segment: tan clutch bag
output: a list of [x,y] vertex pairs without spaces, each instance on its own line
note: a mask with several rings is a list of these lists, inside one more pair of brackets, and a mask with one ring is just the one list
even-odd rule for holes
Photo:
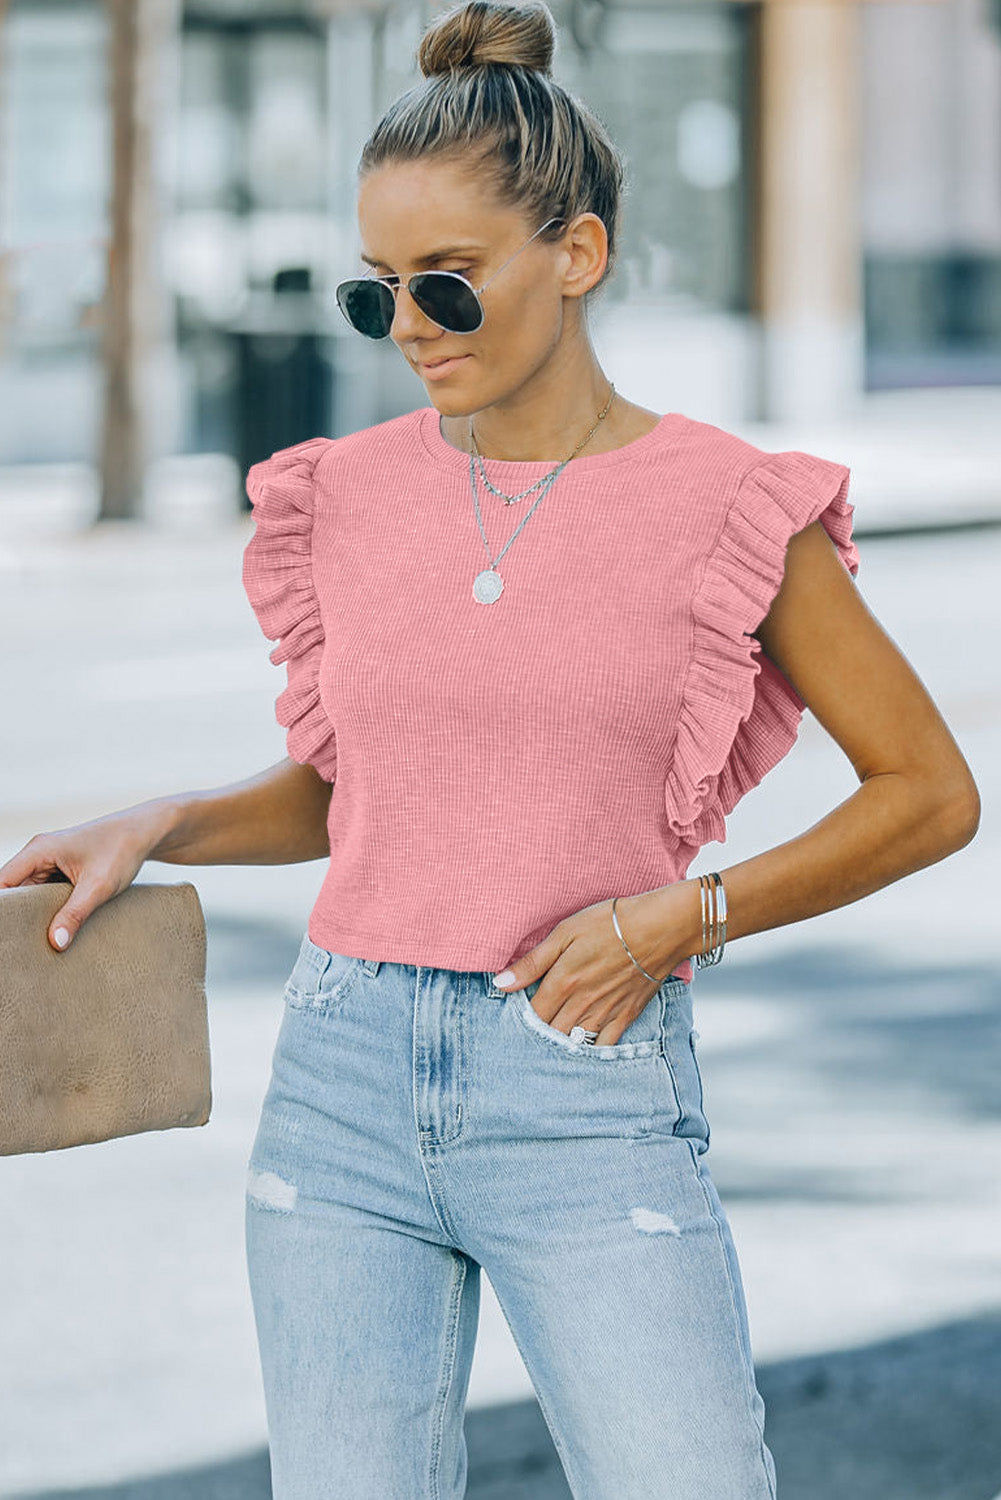
[[39,884],[0,889],[0,1155],[53,1150],[145,1131],[204,1125],[211,1111],[210,1053],[205,985],[206,931],[199,895],[192,882],[133,884],[94,910],[63,953],[55,952],[47,938],[48,923],[67,898],[65,879]]

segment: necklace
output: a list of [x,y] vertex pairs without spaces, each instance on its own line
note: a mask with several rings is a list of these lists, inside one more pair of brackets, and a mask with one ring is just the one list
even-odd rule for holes
[[510,496],[493,486],[486,472],[483,459],[477,447],[471,417],[469,426],[470,452],[474,456],[481,480],[490,491],[508,504],[521,500],[556,477],[563,467],[585,446],[607,414],[614,396],[615,386],[611,383],[610,395],[606,404],[594,425],[578,445],[568,459],[516,496]]
[[[504,555],[563,470],[591,437],[609,410],[615,391],[613,383],[605,406],[591,430],[569,457],[520,496],[507,496],[499,491],[493,491],[510,503],[531,493],[531,489],[542,487],[538,496],[496,557],[491,557],[489,545],[483,525],[476,485],[476,453],[470,449],[470,483],[475,514],[490,566],[477,574],[473,583],[473,596],[479,603],[493,603],[503,591],[503,579],[496,569],[496,565]],[[470,437],[475,447],[470,420]]]

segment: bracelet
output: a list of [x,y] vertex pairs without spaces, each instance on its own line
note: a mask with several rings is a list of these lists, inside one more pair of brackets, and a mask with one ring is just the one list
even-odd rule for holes
[[700,898],[702,917],[702,951],[692,956],[695,967],[702,968],[718,963],[722,956],[726,939],[726,897],[721,877],[718,871],[699,876]]
[[616,932],[622,944],[633,963],[648,979],[659,987],[666,980],[658,980],[647,972],[638,962],[626,943],[619,924],[615,908],[618,897],[612,899],[611,910],[612,921]]
[[[717,964],[722,958],[726,940],[726,896],[721,877],[718,871],[699,876],[700,899],[702,918],[702,951],[692,956],[692,960],[697,969]],[[652,982],[659,985],[667,981],[657,979],[646,971],[632,953],[622,933],[616,911],[617,896],[611,902],[611,917],[616,932],[625,950],[635,966]]]

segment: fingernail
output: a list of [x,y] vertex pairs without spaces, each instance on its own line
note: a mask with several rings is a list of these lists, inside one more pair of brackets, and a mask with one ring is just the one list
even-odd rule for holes
[[69,931],[64,927],[61,926],[56,928],[53,934],[54,941],[60,949],[65,948],[69,940]]
[[509,969],[505,970],[494,976],[494,984],[498,987],[505,987],[510,985],[513,981],[515,977],[513,971]]

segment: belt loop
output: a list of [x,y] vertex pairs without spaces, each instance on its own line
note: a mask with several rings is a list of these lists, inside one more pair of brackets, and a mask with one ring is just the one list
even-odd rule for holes
[[364,972],[370,977],[375,977],[378,975],[382,961],[365,959],[363,963]]

